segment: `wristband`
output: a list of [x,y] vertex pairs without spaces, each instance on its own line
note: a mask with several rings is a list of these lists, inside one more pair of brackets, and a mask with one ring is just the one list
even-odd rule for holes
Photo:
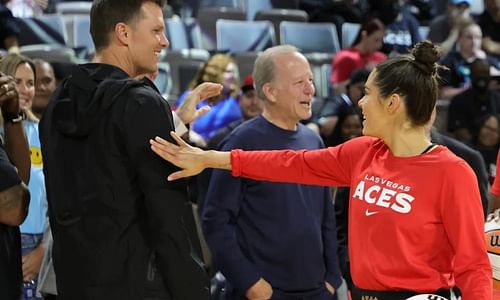
[[19,123],[25,119],[25,116],[23,112],[13,113],[6,112],[2,112],[4,123],[10,123],[14,124]]

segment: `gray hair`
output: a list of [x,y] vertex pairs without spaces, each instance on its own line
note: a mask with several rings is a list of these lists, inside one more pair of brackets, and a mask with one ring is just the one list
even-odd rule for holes
[[257,58],[254,65],[253,73],[254,87],[258,97],[264,100],[268,100],[263,91],[263,85],[274,80],[276,67],[274,59],[277,55],[296,53],[300,51],[295,46],[289,45],[279,45],[267,49],[261,54]]

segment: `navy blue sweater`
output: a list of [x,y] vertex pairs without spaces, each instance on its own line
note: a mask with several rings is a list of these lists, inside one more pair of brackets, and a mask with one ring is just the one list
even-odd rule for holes
[[[226,171],[214,170],[211,180],[202,217],[203,229],[216,266],[220,269],[235,292],[241,295],[262,277],[272,285],[273,289],[289,292],[310,291],[324,288],[326,280],[335,287],[340,286],[341,280],[338,264],[334,209],[328,188],[297,184],[263,182],[233,177]],[[256,150],[291,149],[314,149],[324,147],[320,137],[305,126],[298,124],[297,131],[290,131],[279,128],[260,116],[244,123],[233,131],[223,142],[222,150],[237,149]]]

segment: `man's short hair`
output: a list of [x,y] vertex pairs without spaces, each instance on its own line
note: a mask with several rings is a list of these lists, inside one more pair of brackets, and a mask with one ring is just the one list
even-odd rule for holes
[[284,54],[296,53],[300,51],[294,46],[290,45],[279,45],[267,49],[261,54],[257,58],[254,65],[253,74],[253,78],[255,90],[257,95],[260,99],[267,100],[262,88],[265,83],[272,82],[275,78],[275,72],[276,68],[274,60],[275,55]]
[[128,24],[134,23],[139,16],[140,17],[142,4],[146,2],[152,2],[158,4],[162,9],[165,4],[166,0],[94,0],[92,6],[90,14],[90,32],[97,52],[98,51],[108,46],[110,42],[110,37],[115,28],[116,24],[122,22]]

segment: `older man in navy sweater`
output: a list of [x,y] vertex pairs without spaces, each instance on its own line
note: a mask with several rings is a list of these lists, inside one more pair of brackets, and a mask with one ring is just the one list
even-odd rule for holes
[[[338,264],[334,209],[328,188],[297,184],[263,182],[233,177],[226,171],[215,170],[212,176],[202,217],[203,229],[216,266],[221,270],[227,281],[227,299],[305,299],[318,300],[335,299],[335,290],[342,282]],[[311,117],[311,104],[314,91],[311,70],[307,59],[292,46],[277,46],[267,50],[256,59],[253,75],[257,95],[265,101],[263,114],[240,125],[223,142],[222,150],[238,148],[248,150],[297,149],[312,149],[324,147],[320,136],[298,122]]]

